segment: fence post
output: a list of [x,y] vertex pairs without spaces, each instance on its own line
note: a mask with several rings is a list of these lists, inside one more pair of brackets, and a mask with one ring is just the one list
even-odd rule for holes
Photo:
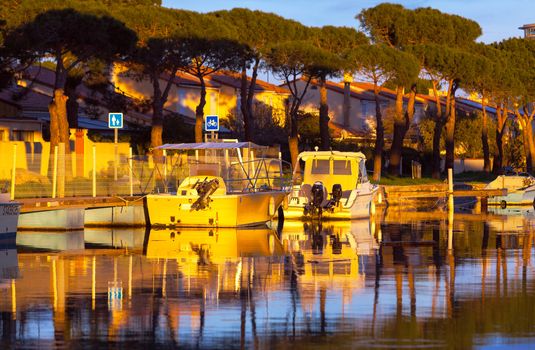
[[129,150],[129,177],[130,193],[131,198],[133,195],[133,154],[132,147],[130,147]]
[[97,165],[96,158],[96,145],[93,145],[92,160],[93,160],[92,179],[92,196],[95,197],[96,197],[96,163]]
[[59,143],[58,146],[58,170],[57,193],[57,197],[62,198],[64,198],[65,190],[65,177],[66,165],[66,161],[65,156],[66,158],[65,149],[65,143]]
[[163,151],[163,155],[164,177],[164,181],[165,193],[169,192],[168,191],[167,180],[167,153],[165,149]]
[[58,160],[58,145],[54,146],[54,154],[53,169],[52,188],[52,198],[56,198],[57,188],[57,180]]
[[14,144],[13,149],[13,158],[12,171],[11,186],[10,195],[10,199],[13,200],[15,199],[15,191],[16,171],[16,166],[17,148],[17,144]]

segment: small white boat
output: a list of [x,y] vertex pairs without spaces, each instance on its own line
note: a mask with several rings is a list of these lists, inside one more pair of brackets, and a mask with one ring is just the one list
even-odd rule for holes
[[15,239],[17,230],[18,223],[18,219],[20,214],[20,203],[16,202],[10,201],[10,197],[9,193],[0,193],[0,244],[6,242],[8,243]]
[[[302,219],[318,217],[324,219],[356,219],[369,217],[374,197],[379,187],[368,180],[365,164],[365,155],[359,152],[319,151],[313,152],[303,152],[299,154],[297,164],[294,170],[294,185],[284,208],[285,219]],[[304,162],[304,170],[302,176],[300,172],[300,162]]]
[[507,196],[497,196],[489,197],[488,204],[495,205],[500,205],[503,209],[509,205],[535,205],[535,178],[527,173],[518,173],[511,175],[501,175],[491,182],[484,188],[489,189],[507,189]]
[[273,218],[287,193],[282,174],[282,159],[266,157],[269,148],[246,142],[207,142],[201,143],[167,144],[159,147],[159,149],[177,152],[169,157],[173,160],[172,168],[181,173],[177,177],[178,186],[175,193],[165,193],[151,194],[146,197],[146,205],[151,226],[182,227],[246,227],[265,224]]

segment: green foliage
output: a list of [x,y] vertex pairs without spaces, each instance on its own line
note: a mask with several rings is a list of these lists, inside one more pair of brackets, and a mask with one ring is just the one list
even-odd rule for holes
[[233,8],[235,9],[218,11],[209,14],[223,20],[227,26],[233,26],[236,28],[237,40],[250,48],[252,54],[258,57],[262,57],[269,49],[270,45],[281,42],[293,40],[300,40],[305,38],[306,28],[300,23],[292,20],[286,19],[276,14],[259,11],[255,11],[243,8]]
[[98,16],[82,13],[72,9],[49,10],[37,15],[33,21],[25,24],[9,33],[5,40],[5,45],[13,49],[19,53],[32,54],[39,57],[45,57],[49,55],[56,59],[64,59],[66,55],[72,55],[76,57],[75,62],[85,61],[91,58],[111,59],[121,54],[126,54],[132,49],[136,39],[135,33],[125,27],[124,24],[108,16]]
[[361,45],[347,52],[345,56],[349,70],[357,71],[365,76],[369,79],[376,82],[380,85],[388,83],[394,86],[400,85],[408,87],[417,81],[420,68],[416,58],[410,54],[390,47],[382,44],[376,44],[372,45]]
[[299,136],[301,141],[307,144],[314,144],[318,142],[320,136],[319,123],[319,115],[314,113],[310,113],[300,112],[298,116],[298,130]]
[[[465,158],[482,158],[483,156],[481,133],[483,126],[481,113],[474,113],[468,114],[462,113],[458,113],[455,128],[455,152],[458,157]],[[488,140],[490,148],[490,154],[494,154],[496,152],[495,147],[495,135],[496,123],[494,119],[488,116]]]
[[[426,153],[431,153],[433,149],[433,138],[435,125],[435,121],[433,120],[435,111],[431,110],[427,110],[425,117],[420,120],[418,124],[418,128],[421,142],[422,151]],[[445,136],[442,132],[440,143],[440,149],[444,149],[445,145]]]
[[508,119],[506,125],[508,132],[504,141],[504,156],[505,160],[504,164],[512,167],[517,170],[522,170],[526,169],[526,165],[525,150],[523,140],[521,133],[522,132],[519,128],[519,124],[514,120]]
[[475,39],[481,35],[481,28],[476,22],[456,15],[447,14],[431,8],[418,8],[414,10],[405,9],[402,5],[383,3],[372,8],[364,9],[356,17],[360,22],[361,28],[368,33],[374,42],[383,43],[391,47],[404,48],[411,45],[435,43],[436,44],[458,47],[470,45]]
[[307,41],[294,41],[277,44],[272,46],[268,56],[268,63],[273,72],[288,83],[292,78],[296,79],[302,75],[317,77],[322,69],[331,69],[336,65],[329,60],[333,59],[333,55],[326,51],[313,45],[313,44]]
[[382,175],[382,176],[379,182],[380,185],[393,186],[409,186],[429,184],[435,184],[442,183],[441,179],[435,179],[431,178],[423,177],[419,179],[413,179],[410,177],[402,177],[398,176]]

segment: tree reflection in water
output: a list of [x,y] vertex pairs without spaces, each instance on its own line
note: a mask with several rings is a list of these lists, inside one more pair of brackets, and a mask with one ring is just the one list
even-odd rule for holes
[[[458,215],[453,223],[452,249],[448,249],[448,217],[412,218],[410,214],[371,221],[307,223],[286,221],[279,234],[269,229],[152,230],[119,249],[112,244],[96,246],[93,241],[90,249],[66,249],[59,251],[42,251],[29,233],[22,233],[25,246],[0,250],[0,327],[2,348],[83,347],[261,348],[282,347],[362,347],[433,347],[467,348],[498,343],[527,344],[534,342],[535,284],[531,258],[533,250],[533,224],[531,213],[494,213],[483,216]],[[69,240],[69,234],[58,234],[57,239]]]

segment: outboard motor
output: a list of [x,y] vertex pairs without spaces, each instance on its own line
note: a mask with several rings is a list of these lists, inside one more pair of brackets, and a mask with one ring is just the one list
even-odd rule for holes
[[325,189],[323,183],[319,181],[316,181],[311,188],[310,198],[308,202],[304,208],[304,215],[316,215],[321,216],[322,210],[322,204],[325,198]]
[[211,201],[210,196],[216,191],[219,186],[219,181],[217,178],[207,181],[207,177],[201,182],[197,182],[194,187],[197,191],[199,197],[191,206],[191,210],[200,210],[204,209],[209,206],[209,204]]
[[339,202],[342,197],[343,192],[342,191],[342,186],[339,184],[334,184],[332,188],[331,197],[328,202],[324,207],[326,209],[331,209],[336,206],[337,206]]
[[342,186],[339,184],[334,184],[332,190],[331,196],[332,196],[331,200],[332,200],[337,204],[340,200],[342,197]]
[[321,207],[321,205],[324,199],[324,191],[325,193],[324,187],[322,182],[315,182],[312,187],[311,189],[312,201],[312,205],[317,208]]

